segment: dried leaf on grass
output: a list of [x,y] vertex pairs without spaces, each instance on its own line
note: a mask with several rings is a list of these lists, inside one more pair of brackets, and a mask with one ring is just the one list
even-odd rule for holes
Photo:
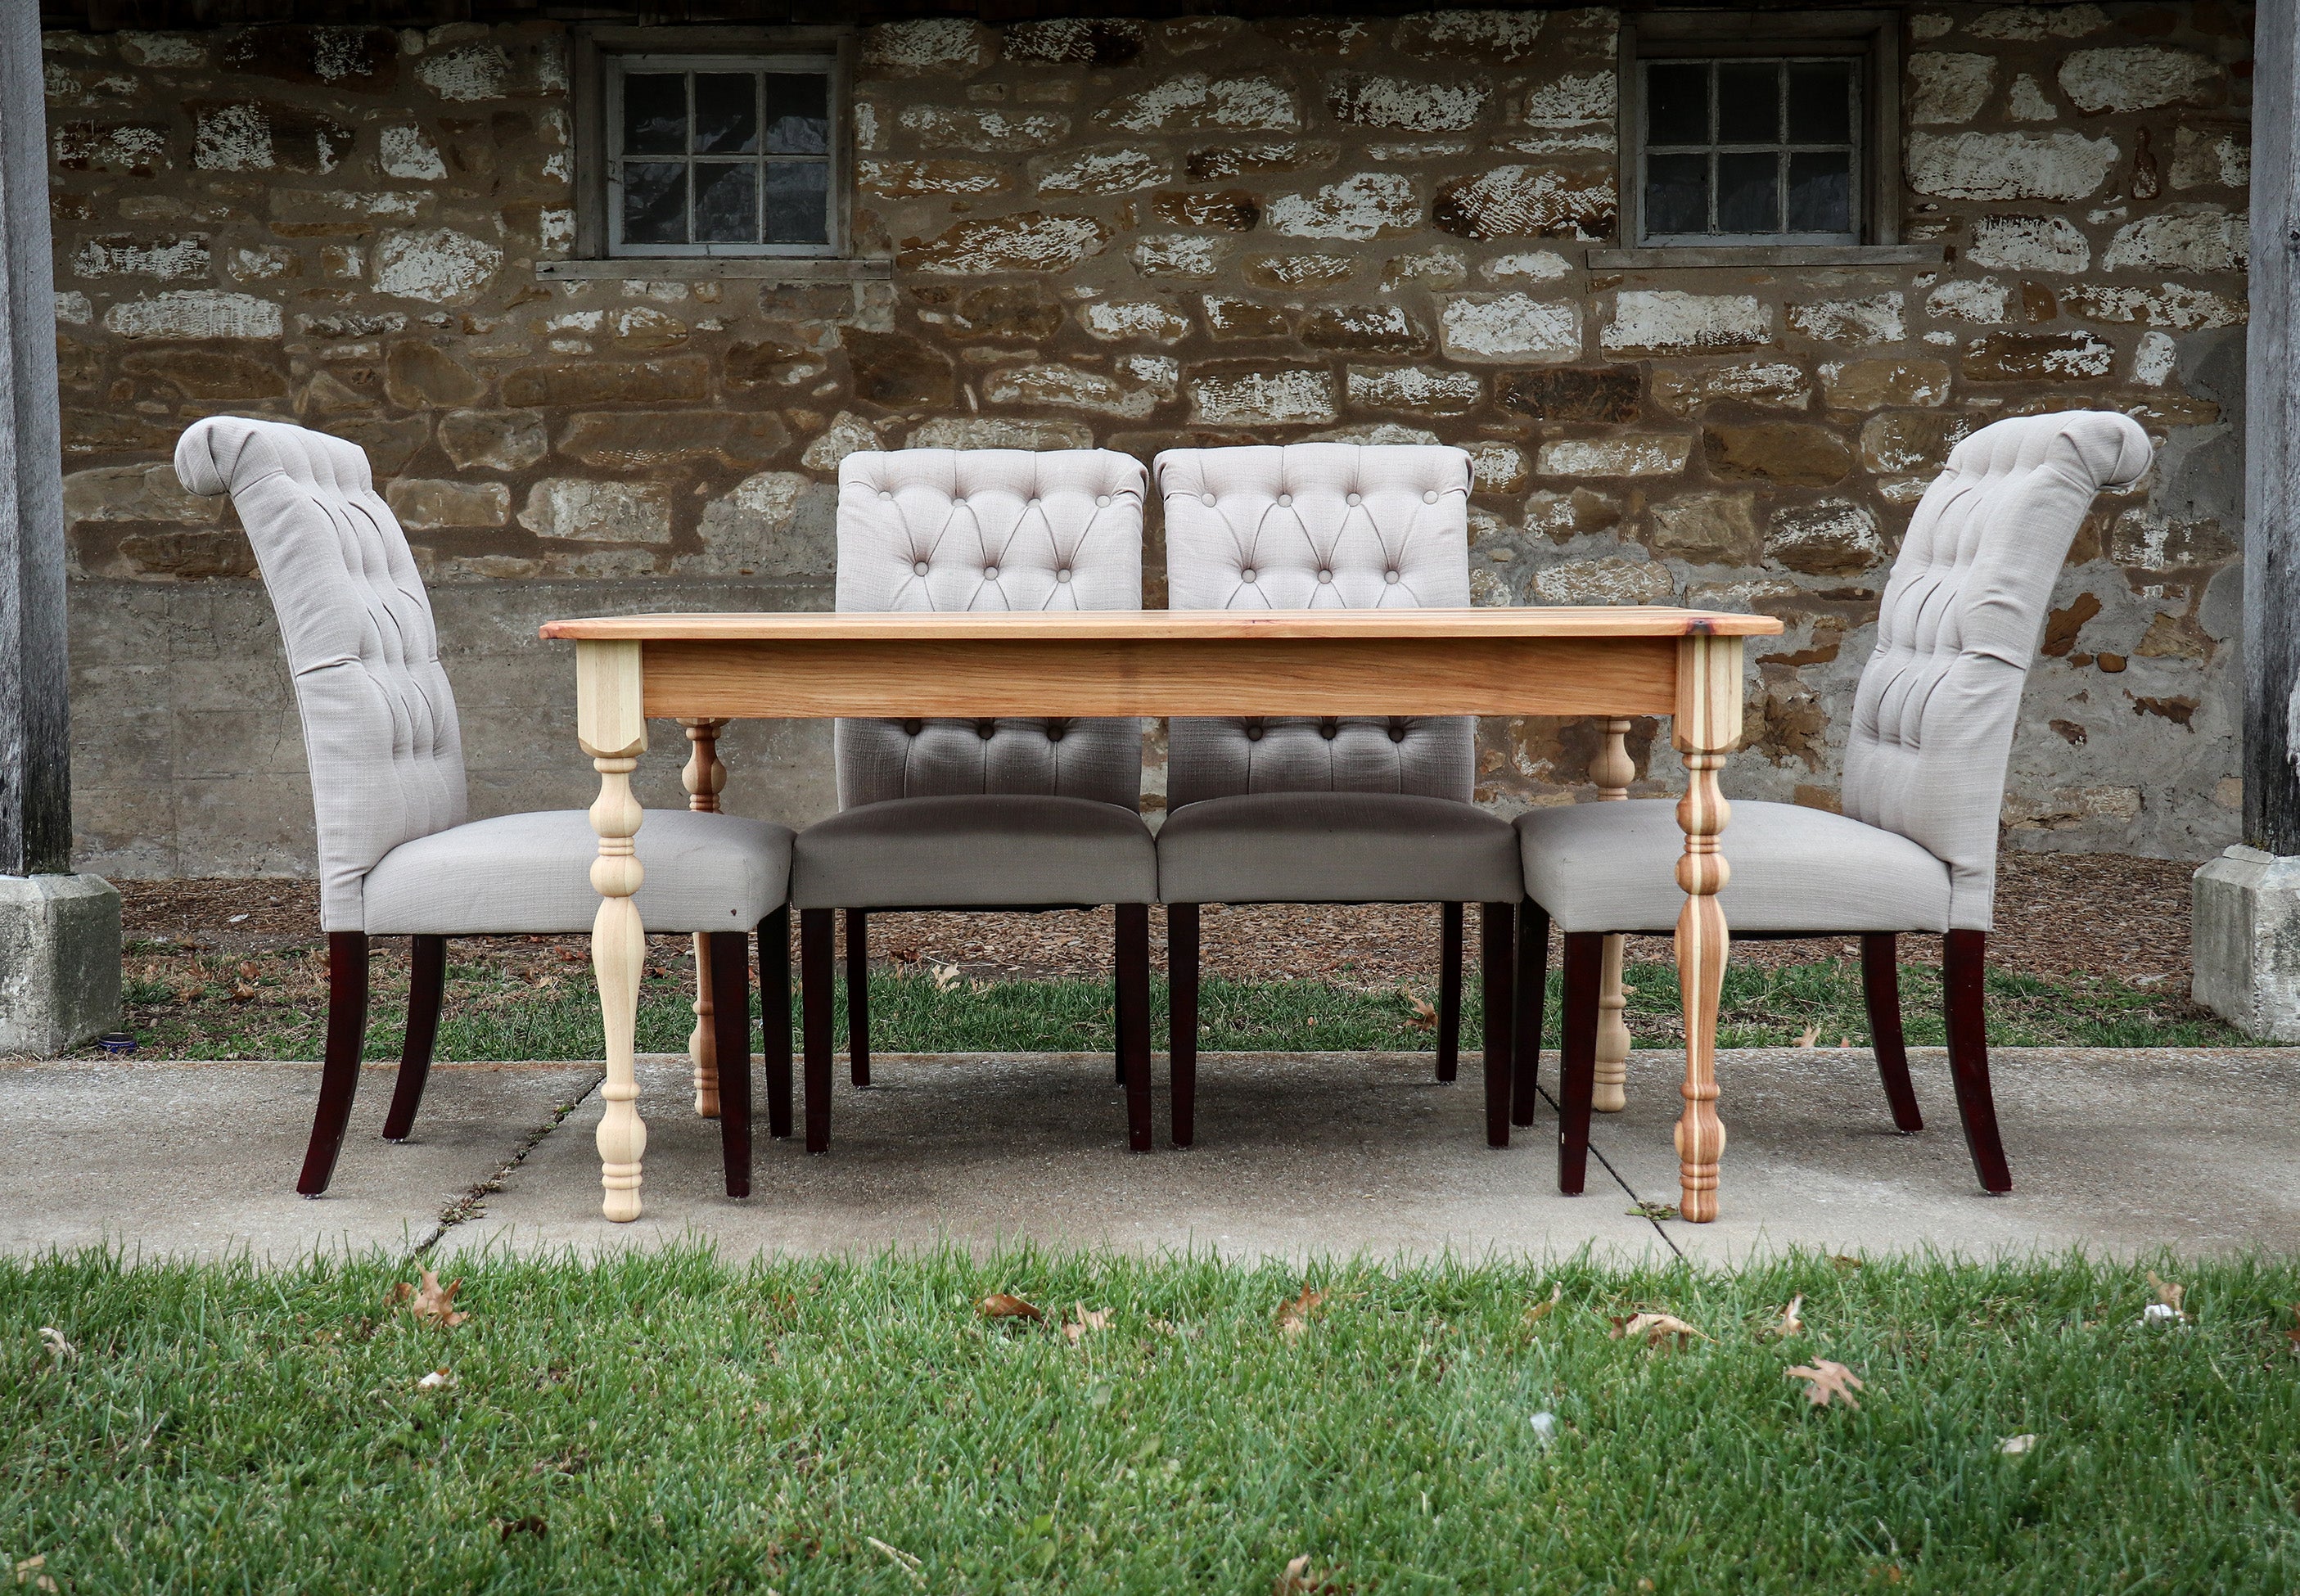
[[27,1585],[42,1592],[55,1592],[60,1588],[54,1577],[45,1573],[46,1554],[39,1554],[17,1561],[13,1566],[14,1581],[19,1586]]
[[424,1375],[415,1383],[418,1390],[435,1390],[451,1388],[456,1384],[456,1378],[449,1368],[440,1367]]
[[1646,1312],[1625,1318],[1609,1317],[1612,1339],[1636,1339],[1642,1336],[1648,1347],[1657,1346],[1672,1338],[1681,1350],[1692,1339],[1712,1340],[1676,1316],[1665,1313]]
[[1831,1255],[1829,1260],[1832,1266],[1842,1274],[1862,1268],[1863,1260],[1856,1257],[1846,1255]]
[[1534,1304],[1524,1312],[1521,1322],[1529,1327],[1555,1311],[1562,1300],[1562,1282],[1553,1283],[1553,1289],[1548,1300]]
[[2295,1303],[2292,1308],[2296,1327],[2288,1329],[2285,1333],[2288,1347],[2294,1356],[2300,1357],[2300,1303]]
[[979,1310],[982,1317],[990,1319],[1020,1318],[1042,1322],[1045,1316],[1036,1306],[1019,1297],[1004,1293],[994,1293],[982,1299],[979,1305]]
[[1777,1339],[1784,1339],[1802,1333],[1804,1327],[1800,1313],[1804,1298],[1801,1293],[1783,1309],[1778,1321],[1766,1328],[1764,1334]]
[[1273,1596],[1333,1596],[1346,1588],[1331,1580],[1321,1580],[1310,1572],[1311,1556],[1304,1554],[1290,1560],[1273,1584]]
[[932,966],[932,983],[938,993],[949,993],[961,983],[962,972],[956,965],[935,962]]
[[892,1561],[909,1576],[914,1584],[923,1586],[926,1582],[921,1570],[922,1566],[920,1559],[873,1536],[865,1535],[864,1539],[868,1544]]
[[2182,1284],[2161,1280],[2153,1270],[2146,1272],[2146,1278],[2156,1293],[2158,1301],[2145,1307],[2140,1320],[2143,1325],[2163,1323],[2187,1324],[2190,1318],[2183,1309],[2185,1287]]
[[1411,1029],[1428,1030],[1436,1027],[1439,1017],[1437,1009],[1422,997],[1400,985],[1396,990],[1407,1004],[1410,1010],[1405,1022]]
[[421,1268],[420,1286],[403,1282],[395,1284],[389,1299],[394,1306],[411,1314],[419,1324],[453,1329],[470,1318],[470,1313],[454,1309],[453,1301],[463,1282],[461,1277],[444,1288],[429,1268]]
[[1792,1046],[1798,1049],[1813,1049],[1817,1044],[1818,1025],[1809,1025],[1796,1039]]
[[59,1365],[76,1360],[79,1351],[56,1327],[43,1326],[38,1332],[52,1358]]
[[1855,1373],[1841,1363],[1824,1359],[1816,1359],[1811,1366],[1794,1366],[1785,1371],[1786,1377],[1806,1381],[1806,1397],[1813,1407],[1828,1407],[1834,1401],[1841,1401],[1846,1407],[1858,1409],[1861,1404],[1853,1393],[1865,1389],[1864,1384]]
[[2036,1446],[2038,1439],[2037,1434],[2030,1433],[2000,1438],[1996,1450],[2002,1455],[2017,1456],[2027,1453]]
[[1298,1296],[1281,1304],[1275,1318],[1279,1334],[1288,1338],[1297,1338],[1305,1331],[1312,1318],[1322,1311],[1327,1295],[1305,1284]]
[[1081,1302],[1074,1305],[1074,1318],[1062,1325],[1062,1333],[1069,1342],[1075,1345],[1088,1334],[1105,1328],[1112,1316],[1112,1309],[1088,1310]]

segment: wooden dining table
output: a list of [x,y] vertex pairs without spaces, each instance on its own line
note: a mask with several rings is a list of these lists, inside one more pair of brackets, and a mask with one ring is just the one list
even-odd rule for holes
[[1676,878],[1688,895],[1674,932],[1687,1040],[1682,1111],[1675,1128],[1685,1219],[1713,1220],[1725,1133],[1716,1110],[1715,1026],[1729,933],[1717,896],[1729,875],[1720,840],[1729,815],[1718,775],[1743,726],[1743,637],[1779,634],[1775,618],[1662,607],[1545,607],[1456,610],[658,614],[554,620],[540,635],[575,642],[578,740],[601,780],[589,816],[600,844],[590,878],[602,897],[591,938],[607,1056],[598,1143],[607,1219],[638,1218],[646,1128],[638,1110],[634,1031],[646,936],[633,896],[643,879],[633,841],[645,818],[629,784],[654,718],[705,725],[736,719],[1425,715],[1588,717],[1613,721],[1616,767],[1619,733],[1628,718],[1667,716],[1688,778],[1676,814],[1686,841]]

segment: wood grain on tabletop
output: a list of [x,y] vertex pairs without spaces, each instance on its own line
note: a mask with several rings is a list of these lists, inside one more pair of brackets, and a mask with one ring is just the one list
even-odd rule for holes
[[539,629],[544,638],[580,640],[883,641],[962,637],[1051,640],[1285,638],[1648,637],[1771,636],[1784,629],[1776,617],[1650,606],[1555,606],[1529,608],[1274,611],[804,612],[658,614],[566,619],[547,623]]

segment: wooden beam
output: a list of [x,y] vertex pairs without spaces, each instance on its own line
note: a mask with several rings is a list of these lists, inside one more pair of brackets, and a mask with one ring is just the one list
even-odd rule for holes
[[2294,253],[2300,248],[2300,204],[2293,146],[2296,71],[2295,7],[2288,4],[2260,7],[2255,24],[2254,87],[2246,464],[2246,532],[2243,655],[2246,672],[2244,819],[2246,843],[2273,855],[2300,855],[2300,775],[2294,764],[2296,690],[2300,688],[2300,642],[2291,620],[2300,611],[2300,483],[2292,433],[2300,423],[2300,317],[2295,314]]

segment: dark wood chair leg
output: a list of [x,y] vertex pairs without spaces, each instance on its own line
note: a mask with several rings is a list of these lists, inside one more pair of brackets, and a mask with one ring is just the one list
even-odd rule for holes
[[382,1134],[383,1139],[396,1143],[404,1141],[412,1133],[431,1065],[444,997],[446,938],[436,935],[418,935],[411,938],[412,975],[402,1060]]
[[758,977],[771,1137],[788,1138],[792,1133],[792,1085],[793,1065],[789,910],[786,905],[774,910],[758,927]]
[[804,1144],[808,1153],[825,1152],[828,1147],[830,1110],[830,1085],[834,1037],[835,910],[808,908],[800,913],[801,980],[803,1020]]
[[752,1060],[748,932],[711,932],[705,936],[713,1000],[713,1023],[725,1186],[730,1199],[750,1195],[752,1167]]
[[1509,1146],[1513,1069],[1512,1035],[1514,1018],[1513,982],[1515,903],[1486,902],[1480,907],[1483,1062],[1487,1134],[1488,1147],[1504,1148]]
[[311,1139],[296,1189],[301,1194],[313,1198],[327,1191],[343,1141],[355,1095],[365,1034],[369,998],[369,943],[364,933],[330,933],[328,937],[329,999],[320,1095]]
[[1522,1126],[1533,1125],[1538,1100],[1538,1068],[1545,1020],[1549,916],[1540,905],[1528,897],[1520,904],[1513,996],[1512,1123]]
[[1439,1082],[1452,1082],[1457,1079],[1464,940],[1464,904],[1448,902],[1441,905],[1441,938],[1436,1076]]
[[1944,983],[1946,990],[1947,1050],[1963,1130],[1979,1183],[1985,1191],[1999,1194],[2011,1190],[2012,1183],[1996,1119],[1989,1078],[1986,1036],[1984,974],[1987,933],[1963,929],[1946,934]]
[[1197,904],[1171,904],[1167,907],[1170,1007],[1171,1137],[1175,1147],[1188,1147],[1194,1143],[1199,1009],[1201,910]]
[[1567,934],[1564,940],[1559,1151],[1559,1190],[1567,1195],[1584,1192],[1594,1091],[1594,1078],[1604,942],[1602,933]]
[[1135,903],[1115,906],[1116,1021],[1119,1068],[1125,1091],[1129,1150],[1147,1153],[1154,1148],[1149,1033],[1149,956],[1148,905]]
[[1920,1132],[1923,1126],[1906,1060],[1897,975],[1897,937],[1893,934],[1865,934],[1861,941],[1864,997],[1877,1063],[1896,1128],[1906,1135]]
[[867,912],[862,909],[846,910],[846,965],[851,1084],[864,1088],[871,1085]]

